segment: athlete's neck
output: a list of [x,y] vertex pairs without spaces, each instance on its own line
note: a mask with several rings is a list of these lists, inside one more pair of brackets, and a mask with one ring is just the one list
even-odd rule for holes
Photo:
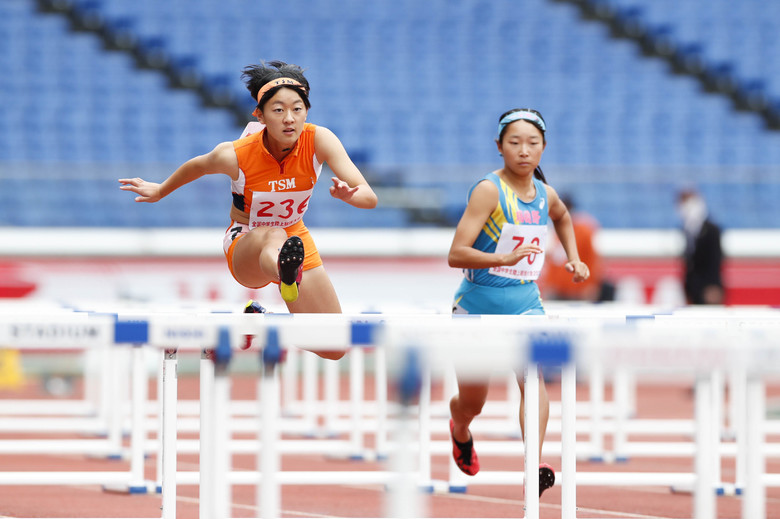
[[268,152],[278,161],[280,162],[291,152],[295,145],[281,144],[268,137],[267,129],[263,136],[263,143]]
[[497,174],[512,190],[518,198],[526,202],[532,201],[537,196],[535,183],[533,182],[534,174],[520,176],[510,171],[503,167]]

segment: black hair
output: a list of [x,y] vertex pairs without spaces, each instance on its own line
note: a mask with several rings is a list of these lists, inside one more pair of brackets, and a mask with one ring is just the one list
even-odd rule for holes
[[257,100],[257,96],[262,87],[271,81],[281,78],[289,78],[293,79],[301,84],[301,86],[289,85],[279,85],[268,90],[258,102],[257,107],[261,110],[267,101],[281,88],[290,88],[298,92],[307,109],[311,109],[311,105],[308,96],[310,89],[309,84],[303,73],[303,69],[299,65],[289,64],[276,60],[266,62],[262,62],[258,65],[250,65],[244,68],[241,76],[244,81],[254,100]]
[[[522,111],[530,112],[536,115],[546,125],[546,123],[541,113],[536,110],[528,108],[516,108],[506,112],[499,117],[499,123],[508,115],[515,112]],[[534,176],[546,184],[547,182],[544,174],[540,166],[537,165],[534,172]],[[535,121],[524,119],[523,120],[535,126],[541,133],[543,138],[543,142],[546,143],[545,129]],[[498,137],[498,142],[502,141],[505,132],[508,125],[501,129],[501,131]]]

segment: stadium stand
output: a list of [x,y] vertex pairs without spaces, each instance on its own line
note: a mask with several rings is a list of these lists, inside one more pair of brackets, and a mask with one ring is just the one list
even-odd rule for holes
[[[240,133],[235,110],[249,114],[252,103],[239,78],[242,66],[264,59],[281,59],[303,65],[312,84],[310,121],[333,129],[376,187],[407,188],[411,198],[440,189],[441,207],[438,214],[394,206],[355,215],[352,209],[323,197],[311,206],[311,225],[401,226],[454,223],[464,205],[467,186],[499,162],[493,139],[499,114],[520,104],[540,109],[549,123],[548,146],[542,163],[553,186],[576,195],[580,207],[595,215],[605,227],[675,227],[674,196],[681,184],[700,184],[712,207],[724,202],[741,209],[722,223],[725,227],[762,227],[780,225],[780,212],[758,210],[761,201],[780,194],[780,132],[769,129],[759,113],[736,109],[730,97],[706,90],[695,76],[677,73],[665,59],[645,55],[634,40],[614,37],[607,24],[583,18],[576,1],[528,0],[521,11],[514,2],[480,0],[391,2],[274,0],[249,7],[243,0],[48,0],[0,3],[0,34],[13,48],[1,57],[0,93],[13,101],[0,108],[0,163],[8,165],[0,176],[0,202],[13,197],[0,211],[0,224],[12,225],[223,226],[227,199],[214,203],[213,189],[228,189],[216,178],[185,188],[161,205],[137,208],[116,187],[117,170],[133,170],[147,178],[163,178],[178,163]],[[731,1],[683,2],[684,8],[667,9],[670,1],[602,0],[606,7],[632,13],[643,24],[687,49],[698,48],[707,63],[728,63],[735,75],[769,97],[780,91],[777,68],[765,65],[778,53],[777,37],[753,36],[754,22],[780,16],[758,0],[741,1],[737,20]],[[171,70],[229,101],[234,110],[204,106],[203,90],[171,87]],[[36,163],[35,174],[54,194],[42,204],[39,184],[13,175]],[[40,211],[19,216],[12,206],[35,200]],[[728,32],[732,46],[705,30],[716,27]],[[55,14],[38,11],[36,5],[55,9]]]

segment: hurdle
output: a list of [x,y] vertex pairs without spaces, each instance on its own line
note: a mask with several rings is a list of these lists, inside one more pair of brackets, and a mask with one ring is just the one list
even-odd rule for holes
[[[122,342],[121,330],[111,315],[100,315],[75,312],[52,312],[43,323],[37,314],[0,314],[0,344],[7,344],[21,350],[35,350],[39,349],[67,351],[100,348]],[[122,489],[131,493],[147,492],[147,484],[144,480],[142,443],[138,433],[134,433],[130,443],[130,470],[106,471],[66,471],[44,472],[40,471],[0,472],[0,485],[56,485],[95,484],[110,488]],[[4,440],[3,452],[30,453],[68,453],[81,452],[106,453],[116,448],[119,443],[109,440]],[[145,404],[144,386],[133,386],[133,422],[138,423]],[[143,369],[143,359],[140,346],[132,350],[131,368],[135,373]]]
[[[112,387],[106,380],[111,364],[110,356],[114,352],[108,347],[112,343],[94,344],[87,348],[74,348],[74,352],[81,351],[85,362],[84,379],[84,399],[43,399],[31,400],[5,399],[0,402],[0,432],[8,433],[37,431],[44,432],[74,432],[108,437],[108,441],[83,441],[59,446],[63,449],[68,448],[72,452],[80,452],[110,455],[118,454],[120,432],[111,429],[113,422],[110,391]],[[16,315],[26,318],[29,314],[42,313],[48,315],[72,313],[72,309],[44,301],[39,302],[15,301],[14,304],[0,303],[0,314],[10,317]],[[13,454],[19,448],[26,449],[30,452],[59,451],[58,446],[44,442],[10,445],[0,440],[0,453]],[[46,344],[41,344],[33,348],[25,348],[25,352],[46,351]]]
[[[418,364],[428,369],[476,343],[490,344],[491,364],[499,359],[526,371],[527,397],[534,402],[536,364],[554,360],[564,365],[565,387],[571,386],[574,367],[586,370],[595,363],[609,371],[625,365],[665,370],[681,368],[671,364],[677,349],[690,349],[687,358],[696,375],[697,432],[712,421],[707,414],[712,394],[708,372],[727,365],[741,365],[747,374],[746,394],[750,395],[746,411],[749,423],[758,423],[748,444],[748,465],[743,503],[743,517],[763,517],[763,486],[770,481],[763,472],[762,430],[763,398],[763,375],[777,370],[780,362],[772,342],[776,336],[776,323],[734,322],[728,337],[690,324],[655,319],[639,324],[612,327],[590,324],[544,320],[457,318],[411,319],[405,316],[285,316],[199,315],[187,314],[172,318],[169,314],[123,324],[122,319],[106,321],[106,333],[124,328],[125,342],[165,348],[164,360],[173,363],[176,349],[199,351],[221,347],[223,352],[235,350],[243,335],[252,334],[261,339],[258,345],[264,355],[276,332],[280,347],[331,348],[335,346],[369,347],[384,344],[388,358],[388,372],[396,379],[411,370],[405,351],[417,351]],[[272,463],[265,472],[232,473],[223,465],[214,475],[228,472],[221,482],[259,483],[263,517],[274,517],[279,484],[338,484],[338,480],[322,481],[322,475],[280,473]],[[695,472],[688,482],[693,482],[696,518],[710,517],[714,509],[711,470],[711,435],[698,433]],[[564,498],[563,517],[576,517],[576,484],[589,484],[588,478],[572,469],[571,435],[575,428],[563,426],[565,458],[560,476]],[[179,476],[175,471],[175,412],[164,409],[163,460],[168,469],[163,471],[163,503],[175,498],[175,485]],[[526,490],[526,518],[538,517],[538,488],[534,489],[538,451],[526,445],[526,468],[522,480]],[[265,378],[260,385],[262,413],[279,414],[278,385],[268,390]],[[274,448],[274,425],[258,425],[263,434],[261,462],[281,450]],[[401,492],[409,492],[420,485],[401,485],[390,470],[368,478],[360,481],[382,482]],[[9,321],[0,320],[0,341],[17,346],[25,341],[17,333],[11,334]],[[534,442],[536,411],[528,405],[526,442]],[[213,462],[228,459],[218,439],[224,430],[210,438],[217,450]],[[224,381],[215,376],[216,395],[227,398]],[[422,479],[420,468],[412,473],[405,471],[418,484]],[[566,390],[562,409],[570,409],[570,390]],[[492,365],[472,366],[478,377]],[[599,480],[591,476],[591,484],[610,484],[605,475]],[[163,515],[170,514],[175,503],[163,505]],[[574,423],[570,411],[564,414],[564,424]],[[561,340],[551,344],[544,336],[557,335]],[[170,406],[171,392],[166,392],[163,404]],[[276,366],[262,370],[275,375]],[[176,379],[165,381],[166,389]],[[278,407],[265,408],[272,401]],[[26,323],[17,316],[12,321]],[[62,321],[72,323],[70,315]],[[557,352],[551,360],[550,351]]]
[[[678,481],[687,482],[696,482],[696,500],[697,517],[707,517],[709,513],[713,508],[713,504],[714,494],[709,491],[712,487],[712,481],[706,476],[711,473],[705,469],[710,466],[707,456],[701,454],[697,454],[697,476],[689,475],[681,476]],[[662,334],[656,333],[649,333],[650,337],[645,339],[640,348],[632,348],[644,354],[637,359],[646,362],[652,360],[657,363],[657,367],[669,368],[669,346],[660,349],[663,354],[656,357],[646,356],[646,351],[659,350],[658,345],[659,340],[664,340],[663,344],[672,345],[676,348],[680,347],[680,332],[691,331],[688,329],[674,329],[673,333],[667,332]],[[306,322],[306,326],[301,326],[303,322],[293,323],[294,319],[286,319],[273,324],[280,326],[278,334],[282,337],[289,335],[282,342],[291,346],[301,345],[305,344],[310,348],[323,340],[317,341],[312,338],[311,332],[303,332],[304,338],[295,340],[289,337],[290,332],[289,327],[297,324],[299,328],[304,328],[313,327],[319,329],[321,333],[323,329],[312,322]],[[705,376],[699,376],[696,383],[697,405],[698,412],[697,419],[698,423],[703,424],[696,429],[700,431],[706,429],[706,424],[710,424],[710,420],[706,414],[709,403],[709,379]],[[455,335],[445,333],[457,327],[455,325],[456,321],[452,321],[446,324],[436,323],[440,326],[429,326],[430,333],[436,335],[436,337],[425,337],[426,342],[430,340],[435,342],[437,340],[447,342],[450,348],[452,344],[457,344],[458,338],[466,343],[466,339],[462,339],[464,330],[457,330]],[[705,345],[699,345],[699,349],[698,353],[701,354],[701,362],[712,361],[711,355],[718,354],[718,362],[725,362],[724,352],[730,351],[722,343],[716,342],[715,344],[704,349]],[[587,478],[578,474],[574,478],[570,477],[566,478],[567,471],[561,474],[565,488],[569,484],[574,484],[575,479],[578,484],[614,484],[604,475]],[[614,333],[605,335],[603,332],[599,336],[600,341],[610,340],[617,344],[621,344],[626,343],[627,339],[631,339],[636,333],[637,329],[631,329],[629,333],[624,331],[622,335],[615,337]],[[658,484],[660,479],[663,479],[663,484],[668,484],[669,480],[667,474],[654,480],[652,476],[642,475],[633,476],[624,474],[619,475],[625,481],[631,481],[631,484],[637,484],[640,480],[654,482]],[[314,478],[310,476],[299,479],[289,474],[285,476],[277,478],[276,484],[295,484],[295,480],[299,482],[305,480],[306,484],[316,484]],[[602,355],[598,357],[599,361],[609,365],[610,360],[614,357],[616,352],[621,351],[620,348],[614,347],[611,349],[602,348]],[[331,336],[328,340],[333,341],[322,347],[332,347],[334,343],[338,343],[343,344],[346,340],[343,330],[334,334],[342,336],[337,340]],[[709,446],[708,435],[697,434],[697,443],[704,447]],[[538,501],[535,505],[530,496],[525,509],[529,517],[533,516],[532,510],[536,504],[538,508]],[[526,492],[532,492],[535,477],[525,478],[526,484]],[[413,341],[417,343],[422,340],[419,329],[414,328]],[[256,474],[253,479],[248,476],[242,481],[247,482],[256,482],[260,479],[265,480]],[[339,318],[331,319],[326,323],[332,330]],[[385,320],[381,327],[388,327],[391,320]],[[759,500],[758,493],[751,493],[753,500]],[[570,466],[571,461],[568,457],[563,467]],[[533,457],[533,452],[528,452],[525,459],[529,459]],[[533,430],[531,417],[529,417],[529,431]],[[529,377],[526,383],[533,385],[533,377]],[[266,316],[262,321],[264,322],[274,322]],[[565,495],[570,494],[569,487],[564,490]],[[261,330],[254,331],[258,336],[261,335]],[[398,341],[390,342],[391,348],[393,344],[397,345]],[[533,440],[530,433],[526,441]],[[543,330],[549,330],[549,322]],[[472,336],[467,339],[472,341],[476,338]],[[582,350],[587,352],[587,348],[583,345]],[[262,320],[255,319],[255,325]],[[585,332],[582,330],[578,330],[579,335]],[[701,448],[702,452],[706,452],[707,448]],[[470,324],[474,325],[476,321],[472,320]],[[347,328],[346,324],[342,323],[342,327]],[[570,387],[570,379],[566,384]],[[565,500],[570,503],[571,499],[568,498]],[[265,482],[271,486],[271,482]],[[603,353],[603,351],[608,351],[608,353]],[[674,367],[679,369],[679,365]],[[532,390],[531,385],[528,390]],[[635,354],[634,350],[630,353]],[[237,480],[234,476],[233,481]],[[304,316],[298,316],[299,319]],[[676,342],[673,340],[676,336]],[[620,359],[621,355],[616,357]],[[570,416],[567,421],[571,420]],[[226,480],[232,479],[228,477]],[[406,339],[410,341],[413,339]],[[331,481],[328,483],[335,483]]]

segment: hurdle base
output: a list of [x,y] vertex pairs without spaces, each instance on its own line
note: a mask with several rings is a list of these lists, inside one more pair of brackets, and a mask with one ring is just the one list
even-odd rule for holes
[[[741,491],[732,485],[725,485],[721,484],[712,488],[716,496],[731,496],[740,495]],[[693,494],[694,490],[694,485],[674,485],[669,487],[671,492],[677,494]]]
[[366,462],[373,462],[387,459],[387,455],[382,455],[370,450],[366,450],[348,454],[326,454],[324,458],[332,460],[344,460]]
[[125,453],[121,452],[117,453],[116,452],[112,453],[109,453],[101,455],[99,454],[87,454],[86,457],[90,459],[102,459],[114,461],[121,461],[129,459]]
[[107,485],[102,486],[103,491],[108,493],[129,494],[142,495],[152,493],[162,493],[162,487],[157,485],[155,482],[145,482],[143,483],[129,484]]
[[440,494],[442,495],[450,493],[450,485],[448,481],[442,480],[432,480],[430,484],[431,494]]
[[[427,494],[431,495],[436,494],[446,494],[447,492],[446,486],[447,482],[442,481],[431,482],[418,484],[417,489],[419,494]],[[392,490],[389,484],[385,484],[383,489],[387,492],[391,492]]]

